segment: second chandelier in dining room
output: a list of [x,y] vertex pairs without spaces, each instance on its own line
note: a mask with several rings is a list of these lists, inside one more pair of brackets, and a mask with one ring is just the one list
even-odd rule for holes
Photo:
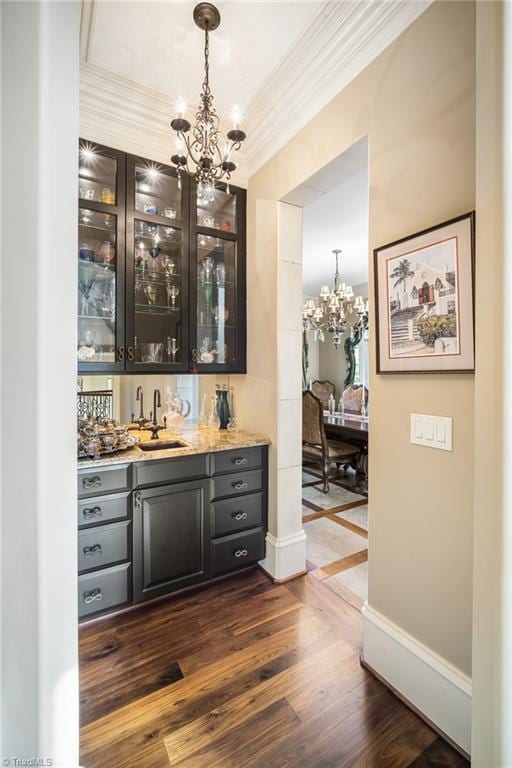
[[194,126],[184,117],[185,103],[180,99],[177,104],[178,116],[171,121],[171,128],[177,133],[178,152],[170,158],[177,169],[179,182],[181,187],[181,177],[184,172],[196,177],[198,198],[213,201],[216,181],[224,180],[228,183],[237,164],[232,160],[233,153],[239,150],[247,135],[239,127],[239,115],[234,115],[234,127],[225,134],[220,129],[220,121],[213,104],[214,98],[210,88],[209,77],[209,33],[217,29],[220,23],[220,13],[212,3],[203,2],[194,7],[193,16],[196,25],[205,32],[204,59],[205,76],[202,86],[199,106],[195,116]]
[[[348,330],[362,335],[368,328],[368,301],[365,302],[361,296],[355,296],[352,286],[342,282],[339,270],[339,257],[342,251],[336,248],[333,252],[336,262],[336,267],[334,279],[334,286],[332,290],[326,285],[322,286],[319,297],[319,301],[317,305],[314,299],[307,299],[303,307],[303,331],[315,331],[315,337],[324,342],[324,330],[332,334],[332,343],[336,349],[340,347],[343,333]],[[358,317],[354,320],[348,318],[353,312]]]

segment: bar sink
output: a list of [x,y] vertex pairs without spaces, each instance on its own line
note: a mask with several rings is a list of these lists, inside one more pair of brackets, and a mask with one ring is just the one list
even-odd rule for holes
[[189,447],[187,443],[177,440],[150,440],[142,443],[139,443],[137,447],[144,452],[150,452],[162,450],[176,449],[180,448]]

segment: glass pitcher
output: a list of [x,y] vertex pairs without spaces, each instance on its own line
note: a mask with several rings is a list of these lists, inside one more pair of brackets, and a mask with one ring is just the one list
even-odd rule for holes
[[170,398],[168,410],[166,414],[167,420],[167,427],[170,429],[178,429],[182,427],[187,417],[189,416],[191,408],[191,404],[188,400],[181,398],[176,392],[175,396]]

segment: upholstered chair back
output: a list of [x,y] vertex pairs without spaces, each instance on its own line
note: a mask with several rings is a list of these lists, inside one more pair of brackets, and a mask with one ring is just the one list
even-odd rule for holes
[[322,404],[324,409],[328,409],[329,398],[331,394],[335,397],[335,385],[331,382],[327,380],[322,381],[316,380],[311,385],[311,390],[320,400]]

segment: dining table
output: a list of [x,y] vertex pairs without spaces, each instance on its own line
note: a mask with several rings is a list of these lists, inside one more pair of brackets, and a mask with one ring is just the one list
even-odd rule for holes
[[368,474],[368,456],[369,422],[368,417],[363,417],[357,414],[340,413],[336,411],[333,415],[328,411],[324,411],[324,424],[327,438],[350,443],[355,445],[360,448],[361,453],[357,461],[357,466],[358,472],[364,476],[366,485]]

